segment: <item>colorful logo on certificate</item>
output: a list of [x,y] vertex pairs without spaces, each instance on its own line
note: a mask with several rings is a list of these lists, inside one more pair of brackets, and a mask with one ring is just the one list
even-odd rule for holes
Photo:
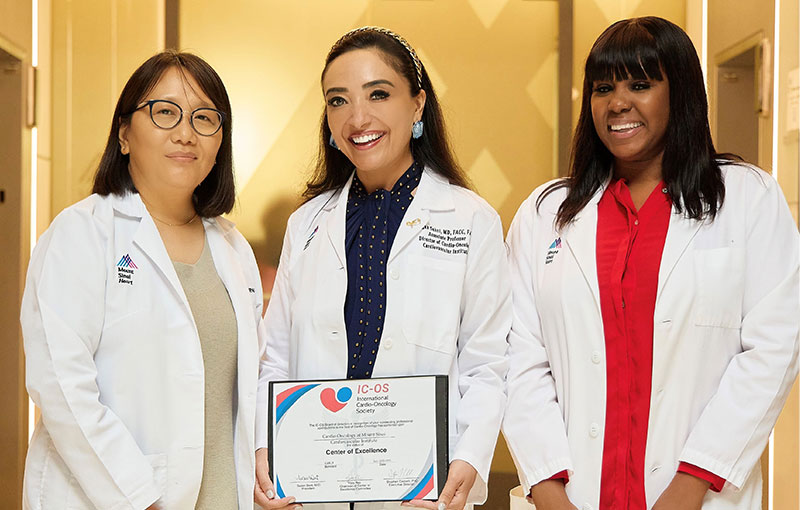
[[352,390],[348,387],[342,387],[336,392],[334,392],[333,388],[325,388],[320,393],[320,399],[323,406],[334,413],[339,411],[344,408],[352,397]]

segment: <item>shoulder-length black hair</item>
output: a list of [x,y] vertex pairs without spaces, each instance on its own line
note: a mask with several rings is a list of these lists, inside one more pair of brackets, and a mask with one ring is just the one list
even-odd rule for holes
[[597,135],[592,118],[591,99],[594,81],[627,80],[663,80],[665,74],[669,84],[669,114],[662,165],[662,176],[675,209],[693,219],[714,218],[724,200],[725,192],[723,179],[717,158],[738,159],[731,155],[719,155],[714,148],[708,122],[708,108],[701,66],[693,44],[685,32],[673,23],[658,17],[642,17],[619,21],[607,28],[595,42],[586,61],[580,114],[572,145],[569,177],[553,184],[539,197],[538,204],[552,191],[567,187],[567,196],[560,206],[556,221],[557,228],[563,228],[571,222],[609,178],[614,158]]
[[193,200],[196,213],[202,217],[213,217],[231,211],[235,202],[235,188],[233,170],[231,133],[232,125],[230,101],[222,80],[211,66],[200,57],[189,53],[167,50],[151,57],[135,70],[122,90],[115,109],[106,146],[94,179],[93,192],[104,196],[110,194],[123,195],[128,192],[137,192],[129,172],[129,156],[121,154],[118,135],[120,127],[128,123],[133,112],[155,86],[168,69],[177,68],[181,73],[192,76],[217,109],[223,112],[222,139],[215,163],[210,173],[194,191]]
[[[338,57],[345,53],[359,49],[375,49],[381,52],[389,65],[409,83],[411,96],[416,97],[421,90],[425,90],[426,100],[421,119],[424,124],[424,135],[420,138],[411,140],[411,151],[415,162],[427,166],[456,185],[469,188],[469,181],[453,154],[446,132],[444,120],[439,102],[424,66],[420,63],[420,82],[417,78],[415,62],[409,50],[395,37],[377,29],[365,27],[365,28],[347,33],[335,43],[327,56],[321,77],[323,79],[330,64]],[[329,145],[331,133],[328,123],[327,114],[324,110],[320,123],[318,153],[314,170],[303,194],[306,201],[327,191],[341,187],[347,182],[353,170],[353,165],[343,153]]]

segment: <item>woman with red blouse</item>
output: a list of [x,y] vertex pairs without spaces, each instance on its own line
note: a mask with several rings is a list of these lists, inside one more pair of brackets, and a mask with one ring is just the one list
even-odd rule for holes
[[760,456],[796,375],[800,319],[799,242],[797,229],[776,181],[762,170],[715,151],[708,126],[706,97],[700,62],[688,36],[677,26],[659,17],[623,20],[609,27],[596,41],[586,62],[581,113],[575,134],[570,177],[541,186],[520,207],[507,237],[513,276],[514,323],[509,338],[508,401],[503,429],[523,484],[538,509],[758,509],[761,504]]

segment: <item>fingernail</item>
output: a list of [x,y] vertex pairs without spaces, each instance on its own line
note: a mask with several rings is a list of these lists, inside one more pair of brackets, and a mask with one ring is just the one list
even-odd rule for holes
[[446,504],[444,502],[440,502],[438,505],[438,510],[446,510]]
[[266,494],[269,499],[273,499],[274,497],[274,492],[270,489],[271,490],[267,490]]

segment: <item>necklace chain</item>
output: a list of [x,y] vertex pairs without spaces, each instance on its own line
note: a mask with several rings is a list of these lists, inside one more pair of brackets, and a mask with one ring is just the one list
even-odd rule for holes
[[197,217],[196,211],[191,218],[186,221],[182,223],[171,223],[161,219],[156,216],[150,209],[150,204],[140,195],[143,202],[147,207],[148,212],[153,219],[161,223],[170,227],[180,227],[188,225],[192,223]]

